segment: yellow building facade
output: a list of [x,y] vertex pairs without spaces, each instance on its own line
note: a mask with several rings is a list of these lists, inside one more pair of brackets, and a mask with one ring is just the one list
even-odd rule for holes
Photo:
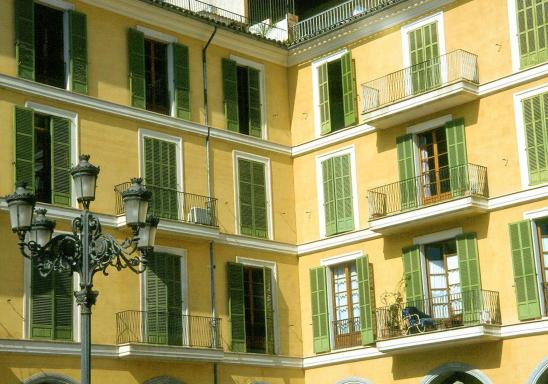
[[[121,195],[132,177],[141,177],[153,194],[149,210],[160,219],[155,249],[145,273],[137,275],[127,270],[95,275],[94,286],[100,292],[92,316],[92,382],[160,384],[198,383],[277,384],[439,384],[548,383],[548,204],[548,0],[401,0],[349,1],[295,23],[293,14],[276,23],[251,23],[249,18],[194,0],[4,0],[0,4],[0,197],[13,193],[15,181],[25,181],[38,197],[37,205],[57,222],[55,234],[70,232],[70,221],[80,213],[69,171],[83,153],[101,167],[93,209],[106,231],[120,240],[127,236]],[[78,383],[80,379],[79,311],[71,292],[79,286],[77,277],[55,273],[43,278],[20,254],[16,236],[11,232],[7,202],[0,198],[0,366],[0,382],[8,384]]]

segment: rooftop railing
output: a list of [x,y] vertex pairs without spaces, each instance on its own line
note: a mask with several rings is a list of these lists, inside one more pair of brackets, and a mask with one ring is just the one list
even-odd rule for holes
[[[217,199],[205,196],[183,192],[173,189],[146,185],[146,188],[152,192],[152,198],[149,204],[149,212],[160,218],[215,227],[218,227],[217,218]],[[119,215],[125,213],[122,198],[122,193],[132,185],[128,182],[114,186],[116,200],[115,212]]]
[[415,301],[378,308],[375,312],[377,324],[377,340],[381,340],[429,332],[446,330],[459,327],[473,326],[483,324],[501,325],[499,294],[495,291],[481,290],[471,290],[442,296],[438,296]]
[[471,164],[462,164],[454,167],[446,167],[439,170],[426,172],[419,176],[385,185],[372,189],[368,191],[369,215],[370,220],[378,219],[383,217],[408,211],[443,202],[468,196],[488,197],[487,167]]
[[143,311],[131,310],[116,313],[117,335],[117,344],[138,343],[148,344],[171,345],[186,347],[220,349],[222,348],[221,329],[221,319],[201,316],[192,316],[174,312]]
[[456,50],[439,57],[414,65],[362,84],[363,104],[363,113],[408,98],[413,97],[454,82],[465,80],[477,84],[478,80],[477,55],[461,50]]

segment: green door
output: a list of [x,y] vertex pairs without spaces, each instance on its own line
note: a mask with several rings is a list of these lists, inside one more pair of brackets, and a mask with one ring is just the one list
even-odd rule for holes
[[397,152],[399,176],[400,181],[399,185],[400,201],[400,211],[412,209],[417,208],[417,180],[415,177],[415,164],[413,134],[408,134],[397,138]]
[[371,284],[369,263],[367,254],[364,256],[356,259],[356,270],[358,278],[358,287],[360,311],[360,327],[362,343],[364,345],[370,344],[374,341],[373,326],[373,318],[372,313],[373,311],[371,303]]
[[441,76],[438,37],[438,24],[435,22],[409,32],[410,62],[411,66],[410,71],[413,94],[421,93],[433,89],[441,84]]
[[404,283],[405,286],[406,306],[416,307],[423,311],[424,305],[424,299],[420,253],[420,245],[413,245],[402,249],[403,257]]
[[244,277],[243,264],[239,263],[227,262],[227,269],[228,299],[229,314],[231,326],[231,351],[236,352],[246,352],[245,312],[244,281]]
[[333,157],[322,161],[322,171],[324,199],[324,209],[326,228],[326,235],[328,236],[353,230],[354,226],[353,198],[351,172],[350,155],[345,155]]
[[310,268],[310,281],[311,303],[313,338],[313,348],[315,353],[329,352],[330,348],[329,325],[328,315],[326,269],[325,267]]
[[238,158],[238,175],[240,222],[240,233],[246,235],[263,238],[268,238],[267,211],[267,199],[265,165],[262,163],[246,159]]
[[463,316],[464,325],[473,325],[478,323],[483,309],[483,293],[481,289],[481,284],[477,244],[476,233],[467,233],[456,236],[457,251],[459,263],[459,272],[462,296]]

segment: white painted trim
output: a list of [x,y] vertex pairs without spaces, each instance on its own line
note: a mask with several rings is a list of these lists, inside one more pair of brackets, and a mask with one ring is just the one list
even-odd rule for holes
[[216,238],[218,243],[227,245],[252,249],[261,250],[285,254],[292,255],[297,255],[297,246],[290,244],[264,239],[253,238],[248,236],[220,233]]
[[237,65],[250,67],[259,71],[260,92],[261,110],[261,137],[263,140],[267,140],[268,136],[266,120],[266,93],[265,72],[264,65],[232,54],[228,57],[237,63]]
[[234,205],[236,213],[235,216],[235,224],[236,234],[243,236],[240,232],[240,224],[241,220],[240,215],[239,186],[239,179],[238,160],[240,158],[261,163],[265,166],[265,179],[267,214],[267,225],[268,239],[274,239],[273,224],[272,202],[271,179],[271,163],[269,158],[249,153],[233,150],[233,169],[234,191]]
[[271,283],[273,288],[272,290],[273,312],[274,334],[274,344],[275,354],[279,354],[280,342],[279,320],[278,301],[278,287],[277,266],[276,262],[269,261],[265,260],[254,259],[238,256],[236,256],[236,262],[244,265],[249,266],[261,268],[265,267],[271,269],[272,273],[272,279]]
[[165,43],[169,44],[172,43],[177,42],[177,38],[175,36],[167,34],[139,25],[138,26],[137,24],[136,29],[144,34],[146,38],[152,39]]
[[420,245],[432,243],[450,239],[454,238],[458,235],[463,233],[462,227],[454,228],[429,234],[416,237],[413,238],[413,245]]
[[452,373],[458,372],[462,372],[474,378],[482,384],[492,384],[491,380],[482,372],[478,369],[473,368],[473,367],[463,363],[457,362],[452,362],[443,365],[432,370],[425,376],[421,382],[421,384],[433,384],[446,377]]
[[313,103],[315,135],[317,137],[321,136],[320,107],[319,92],[318,68],[322,65],[342,58],[342,56],[349,51],[345,48],[320,59],[316,60],[312,62],[312,76],[313,98]]
[[357,348],[311,356],[303,358],[303,368],[307,369],[317,367],[326,366],[343,363],[348,363],[354,361],[361,361],[387,356],[374,347],[359,347]]
[[37,2],[50,7],[65,11],[68,10],[74,10],[75,7],[74,4],[68,2],[63,0],[36,0],[36,3]]
[[543,374],[545,374],[548,370],[548,357],[546,357],[537,365],[531,374],[528,379],[527,384],[542,384],[541,379]]
[[528,170],[528,164],[526,150],[525,125],[523,119],[523,100],[543,93],[548,92],[548,83],[522,91],[518,92],[513,95],[514,99],[514,103],[515,121],[518,152],[519,163],[522,189],[526,189],[530,188]]
[[548,206],[543,208],[523,212],[523,219],[526,220],[533,220],[540,219],[548,217]]
[[243,353],[236,353],[226,351],[221,361],[225,364],[238,364],[252,366],[272,367],[281,368],[291,368],[302,369],[302,358],[298,357],[269,355],[265,354]]
[[323,266],[330,266],[339,264],[344,263],[355,260],[358,258],[363,256],[364,254],[362,250],[358,250],[353,252],[322,259],[320,261],[320,265]]
[[302,256],[312,253],[326,250],[342,246],[361,242],[381,237],[382,235],[369,229],[362,229],[356,231],[333,236],[328,238],[318,240],[303,244],[297,246],[297,255]]
[[537,282],[537,290],[539,301],[541,314],[545,314],[545,300],[540,299],[544,297],[543,280],[542,276],[543,274],[543,267],[541,263],[542,257],[540,253],[540,247],[539,240],[537,234],[537,224],[534,220],[530,220],[529,225],[531,230],[533,249],[533,253],[535,265],[536,278]]
[[350,155],[350,164],[351,170],[350,170],[352,186],[353,209],[354,221],[354,230],[359,229],[360,228],[359,217],[359,208],[357,188],[357,171],[355,155],[355,146],[353,144],[348,147],[324,154],[316,156],[316,183],[318,198],[319,228],[320,238],[327,238],[326,231],[325,215],[324,202],[323,185],[322,170],[322,162],[328,159],[345,155]]
[[520,56],[518,36],[517,17],[516,0],[508,0],[507,3],[509,27],[509,36],[511,52],[512,66],[513,72],[518,72],[520,69]]
[[448,114],[440,117],[423,122],[407,127],[407,134],[416,134],[421,133],[425,131],[437,128],[442,126],[446,123],[453,120],[452,114]]
[[[74,112],[69,111],[43,104],[36,103],[31,101],[26,101],[25,106],[35,112],[52,116],[54,116],[66,119],[70,121],[71,137],[71,163],[73,166],[79,163],[79,143],[78,139],[79,137],[78,114]],[[78,205],[74,183],[71,177],[71,207],[78,208]]]

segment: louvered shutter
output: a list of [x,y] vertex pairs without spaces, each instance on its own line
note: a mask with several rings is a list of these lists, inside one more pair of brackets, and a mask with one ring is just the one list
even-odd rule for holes
[[459,272],[462,296],[463,316],[464,325],[472,325],[479,322],[481,313],[483,306],[483,297],[481,287],[481,283],[476,233],[467,233],[456,236],[457,251],[459,263]]
[[71,206],[71,178],[70,174],[71,164],[71,131],[70,120],[53,116],[50,118],[50,124],[52,143],[51,148],[52,170],[52,200],[53,204],[57,204]]
[[15,147],[15,181],[23,181],[27,183],[27,188],[34,190],[35,173],[34,166],[35,141],[34,136],[34,113],[29,109],[15,106],[14,111],[14,125]]
[[266,186],[265,164],[241,158],[238,161],[238,173],[240,221],[240,233],[246,235],[264,238],[268,237]]
[[354,230],[352,184],[350,166],[350,155],[347,154],[342,156],[333,157],[334,184],[335,198],[336,222],[336,232],[339,233]]
[[273,289],[275,289],[272,283],[272,270],[267,267],[263,267],[264,291],[265,319],[266,353],[271,354],[275,354],[274,326],[274,317],[273,294]]
[[39,339],[53,339],[54,335],[54,324],[53,320],[54,314],[54,287],[53,274],[42,277],[33,262],[31,276],[31,337]]
[[88,78],[87,45],[87,19],[85,14],[70,10],[68,11],[69,29],[69,43],[70,65],[70,69],[71,89],[75,92],[87,94],[88,90]]
[[311,311],[312,313],[313,339],[313,344],[314,352],[317,353],[327,352],[330,350],[329,325],[327,307],[327,294],[326,271],[325,267],[310,268]]
[[548,181],[548,93],[544,93],[524,100],[522,101],[523,111],[523,119],[525,128],[526,148],[529,177],[529,184],[534,185]]
[[148,257],[148,263],[146,272],[146,296],[145,300],[146,306],[146,329],[147,343],[154,344],[167,344],[167,304],[163,299],[166,295],[164,285],[158,286],[162,272],[163,264],[159,262],[159,258],[156,252]]
[[541,317],[538,289],[538,284],[535,264],[530,221],[525,220],[509,224],[509,231],[512,261],[513,265],[515,291],[519,320],[525,320],[539,318]]
[[356,96],[356,90],[351,52],[348,52],[342,56],[341,60],[342,82],[343,109],[344,111],[344,126],[347,127],[356,123],[357,119]]
[[321,134],[325,134],[331,132],[330,106],[329,95],[328,67],[326,62],[318,67],[318,82],[319,98],[320,120]]
[[337,233],[336,216],[335,194],[334,183],[333,158],[330,158],[322,162],[322,176],[324,204],[326,231],[326,235],[329,236]]
[[73,325],[73,294],[74,290],[73,285],[73,278],[72,273],[62,272],[53,272],[54,302],[54,339],[59,340],[73,340],[73,334],[72,327]]
[[15,12],[15,44],[16,50],[17,72],[18,76],[30,80],[35,80],[35,57],[34,14],[34,0],[14,0]]
[[162,276],[162,281],[166,286],[167,295],[168,329],[168,345],[183,345],[183,321],[182,314],[183,302],[181,286],[181,273],[180,256],[164,253],[163,253],[161,255],[164,266],[163,271],[166,275]]
[[257,162],[252,162],[253,199],[253,214],[254,236],[262,238],[268,238],[267,217],[266,180],[265,169],[265,164]]
[[132,106],[144,109],[146,108],[146,91],[145,68],[144,38],[144,34],[136,29],[130,28],[128,31],[128,48],[129,76],[131,99],[131,104]]
[[460,118],[446,123],[445,128],[447,144],[449,172],[451,191],[453,196],[463,196],[469,189],[469,182],[467,162],[467,155],[464,123],[464,119]]
[[173,42],[173,55],[174,77],[174,90],[175,94],[174,98],[176,111],[176,116],[183,119],[190,120],[191,115],[190,106],[190,83],[189,60],[189,51],[187,46]]
[[417,193],[415,173],[414,143],[412,134],[407,134],[397,138],[397,151],[400,186],[400,198],[401,210],[412,209],[417,207]]
[[261,118],[261,101],[260,78],[260,72],[257,70],[252,68],[248,68],[248,91],[249,113],[249,134],[256,137],[260,138],[262,137]]
[[534,65],[542,63],[548,60],[548,0],[516,0],[517,7],[517,17],[518,37],[520,52],[520,68],[522,69]]
[[441,83],[437,26],[437,23],[432,23],[409,32],[409,42],[411,63],[411,80],[413,93],[420,93],[431,89],[437,86]]
[[373,327],[371,299],[371,287],[369,263],[367,254],[364,256],[356,259],[356,266],[358,282],[358,290],[360,303],[360,327],[362,343],[363,345],[370,344],[374,341]]
[[246,352],[245,314],[244,289],[243,265],[239,263],[227,262],[227,278],[229,302],[229,313],[231,324],[231,350],[234,352]]
[[414,245],[403,248],[403,259],[404,279],[406,298],[406,306],[411,306],[416,307],[422,310],[424,306],[423,302],[424,296],[423,292],[422,277],[420,254],[420,245]]
[[239,126],[238,99],[237,69],[237,65],[235,61],[227,59],[223,59],[222,62],[223,80],[223,84],[224,106],[227,129],[231,131],[239,132],[240,128]]

